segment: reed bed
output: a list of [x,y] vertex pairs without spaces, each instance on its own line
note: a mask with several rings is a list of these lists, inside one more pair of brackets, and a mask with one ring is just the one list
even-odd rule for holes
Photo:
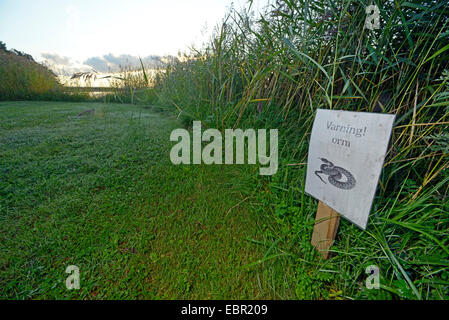
[[77,92],[68,93],[64,91],[62,86],[53,72],[46,67],[34,61],[30,55],[17,51],[7,51],[4,43],[0,42],[0,101],[5,100],[50,100],[73,101],[80,101],[85,100],[89,97],[84,94]]

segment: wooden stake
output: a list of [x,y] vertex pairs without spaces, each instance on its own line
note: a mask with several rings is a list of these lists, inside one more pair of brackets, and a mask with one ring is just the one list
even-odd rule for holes
[[321,254],[324,259],[327,259],[329,255],[329,249],[333,243],[338,229],[340,218],[339,214],[334,210],[325,204],[323,202],[319,201],[311,243]]

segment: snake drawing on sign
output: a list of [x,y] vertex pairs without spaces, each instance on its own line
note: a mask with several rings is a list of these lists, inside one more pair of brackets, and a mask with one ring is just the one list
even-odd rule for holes
[[[349,190],[355,187],[356,181],[353,175],[347,170],[341,167],[336,166],[330,161],[324,158],[318,158],[324,163],[320,165],[320,170],[315,171],[315,175],[317,175],[322,182],[326,184],[326,183],[320,175],[320,174],[324,174],[328,176],[327,179],[331,185],[344,190]],[[340,181],[343,177],[344,175],[346,179],[342,181]]]

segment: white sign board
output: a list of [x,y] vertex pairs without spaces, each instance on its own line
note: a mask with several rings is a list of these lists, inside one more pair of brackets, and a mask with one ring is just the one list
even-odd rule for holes
[[385,158],[395,116],[394,115],[373,113],[340,111],[318,109],[314,123],[309,147],[307,173],[305,192],[325,203],[346,218],[361,228],[365,230],[378,182]]

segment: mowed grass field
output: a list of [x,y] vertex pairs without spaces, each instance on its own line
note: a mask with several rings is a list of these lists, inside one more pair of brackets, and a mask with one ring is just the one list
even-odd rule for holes
[[[259,231],[264,223],[263,218],[250,213],[244,190],[249,190],[257,168],[246,166],[174,166],[169,159],[169,150],[174,143],[169,141],[170,131],[182,125],[167,116],[150,108],[112,104],[43,102],[0,102],[0,298],[7,299],[117,299],[226,298],[233,299],[276,298],[257,261],[266,253],[255,242],[260,241]],[[68,290],[65,285],[66,269],[70,264],[80,267],[80,290]],[[77,116],[80,111],[95,108],[95,116]]]

